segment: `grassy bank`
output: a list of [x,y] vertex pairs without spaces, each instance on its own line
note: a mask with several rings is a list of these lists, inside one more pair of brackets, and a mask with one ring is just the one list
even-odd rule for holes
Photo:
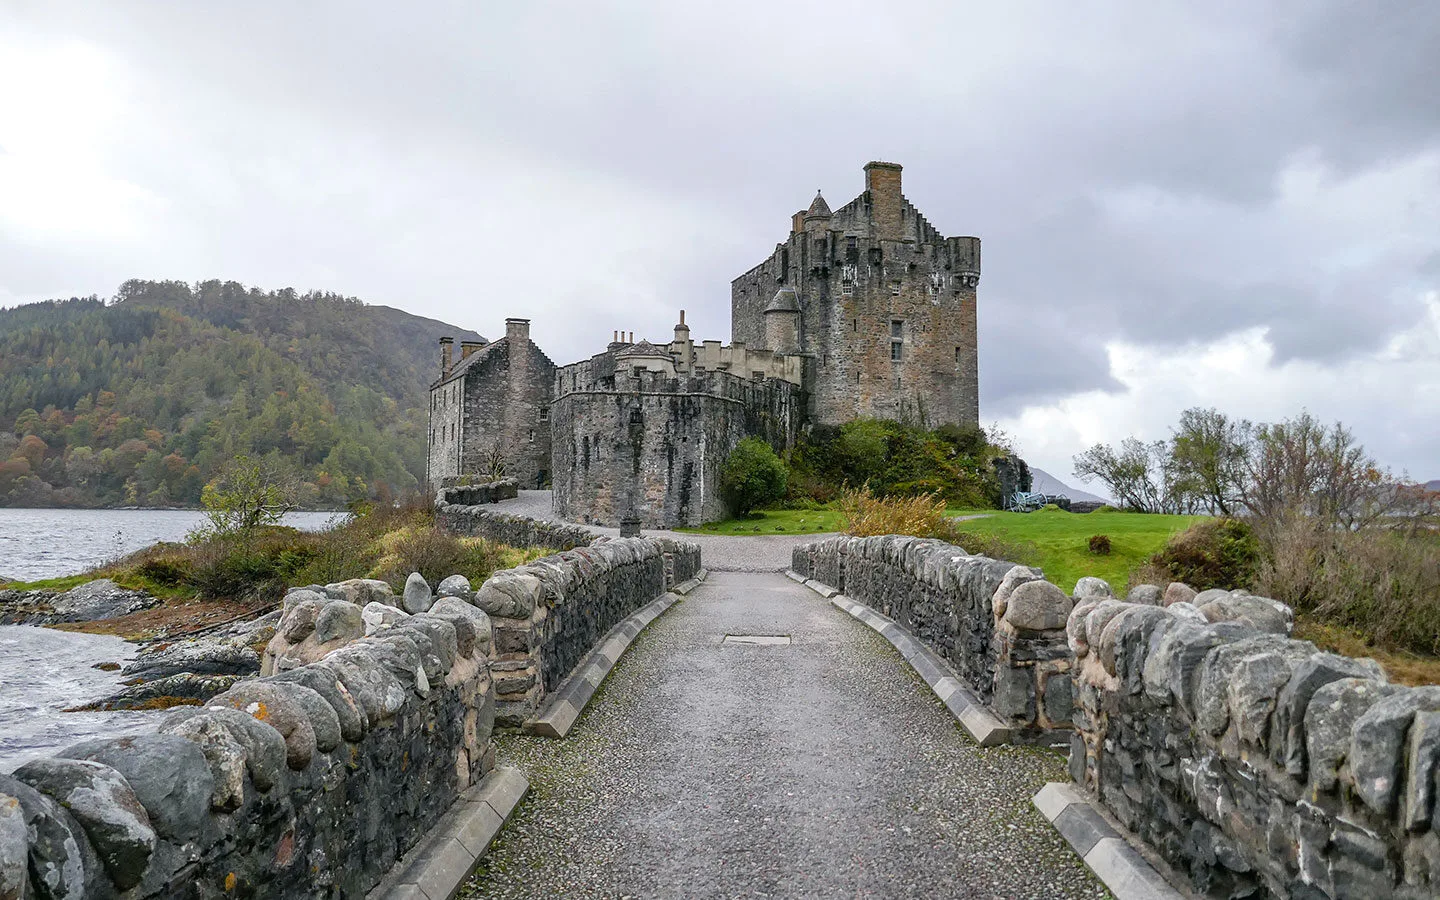
[[245,534],[196,540],[188,543],[161,543],[78,575],[40,581],[5,583],[4,589],[62,591],[105,577],[122,587],[144,591],[164,601],[161,606],[114,619],[61,626],[67,629],[140,638],[191,630],[267,610],[278,604],[287,586],[325,584],[352,578],[373,578],[385,581],[399,594],[409,573],[419,571],[432,585],[448,575],[463,574],[476,585],[496,570],[516,566],[545,554],[545,550],[512,548],[475,538],[458,538],[435,529],[430,510],[418,508],[380,510],[353,517],[320,532],[304,532],[285,527],[264,527]]

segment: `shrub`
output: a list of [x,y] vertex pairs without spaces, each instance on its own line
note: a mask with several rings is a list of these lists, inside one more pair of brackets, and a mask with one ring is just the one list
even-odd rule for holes
[[739,443],[727,459],[721,474],[721,490],[723,499],[735,515],[742,516],[757,508],[784,498],[787,486],[788,472],[785,465],[767,442],[758,438],[746,438]]
[[394,542],[393,549],[376,575],[398,591],[412,572],[419,572],[432,586],[452,574],[463,575],[477,585],[493,572],[501,558],[497,546],[479,539],[460,539],[434,527],[423,527],[409,532]]
[[1110,538],[1106,535],[1100,534],[1091,536],[1088,540],[1088,544],[1089,552],[1096,555],[1108,555],[1112,551]]
[[844,491],[839,502],[840,507],[848,521],[848,533],[858,537],[894,534],[933,537],[949,534],[945,502],[934,494],[911,497],[878,497],[866,487]]
[[1433,655],[1440,654],[1440,536],[1424,531],[1408,534],[1378,526],[1357,531],[1319,530],[1302,518],[1273,530],[1254,581],[1254,589],[1327,623],[1358,629],[1372,642],[1385,647]]
[[1212,588],[1234,589],[1248,586],[1254,577],[1260,560],[1259,546],[1249,524],[1235,519],[1218,519],[1199,522],[1173,538],[1161,552],[1154,555],[1151,561],[1159,568],[1169,573],[1172,580],[1181,581],[1200,591]]

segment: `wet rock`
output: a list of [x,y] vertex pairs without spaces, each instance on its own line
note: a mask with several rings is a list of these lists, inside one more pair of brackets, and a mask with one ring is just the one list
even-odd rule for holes
[[530,617],[541,597],[541,584],[539,579],[532,574],[513,571],[502,571],[494,574],[479,588],[474,604],[491,616],[522,619]]
[[394,627],[409,618],[410,614],[395,607],[380,603],[372,602],[362,609],[362,618],[365,635],[371,635],[387,628]]
[[270,641],[262,658],[261,674],[268,675],[314,663],[334,651],[365,635],[365,625],[362,610],[347,601],[341,600],[314,601],[306,600],[295,605],[282,617],[276,636]]
[[345,599],[343,598],[332,598],[322,591],[307,588],[293,588],[285,594],[282,603],[282,613],[288,612],[295,606],[303,602],[314,602],[323,604],[327,599]]
[[[1393,816],[1405,764],[1406,739],[1418,712],[1440,712],[1440,685],[1403,690],[1378,700],[1356,719],[1351,730],[1348,761],[1356,793],[1370,809],[1385,817]],[[1433,751],[1434,747],[1424,747],[1423,752]]]
[[161,728],[162,733],[172,729],[183,737],[189,733],[184,724],[203,717],[224,726],[245,751],[246,768],[256,789],[262,792],[269,792],[283,779],[286,768],[287,747],[281,734],[271,725],[231,706],[212,706],[199,710],[187,710],[171,716]]
[[1125,600],[1129,603],[1157,606],[1161,604],[1162,592],[1157,585],[1137,585],[1128,592]]
[[405,611],[413,615],[427,611],[431,605],[433,596],[430,588],[423,576],[417,572],[409,574],[404,589],[402,607]]
[[1078,603],[1087,600],[1115,599],[1115,594],[1109,583],[1097,577],[1087,576],[1081,578],[1077,583],[1073,594],[1074,602]]
[[370,602],[378,602],[398,606],[398,601],[388,583],[374,579],[351,579],[324,586],[323,591],[331,599],[344,600],[362,608]]
[[[280,685],[259,681],[245,681],[211,701],[211,706],[230,706],[276,729],[284,740],[286,751],[286,762],[289,768],[299,770],[308,766],[317,749],[316,733],[306,709],[298,699]],[[338,720],[334,728],[338,736]]]
[[1339,767],[1350,751],[1352,727],[1363,714],[1382,699],[1396,693],[1400,688],[1368,679],[1350,678],[1325,684],[1315,691],[1304,715],[1304,727],[1310,791],[1315,795],[1326,793],[1336,788]]
[[1008,607],[1010,598],[1016,588],[1025,583],[1042,580],[1043,576],[1038,569],[1016,565],[1007,571],[991,598],[991,610],[995,618],[1003,617]]
[[17,798],[0,791],[0,898],[7,900],[22,900],[31,896],[28,873],[29,839],[23,811]]
[[1018,629],[1036,631],[1065,628],[1072,606],[1071,598],[1053,584],[1045,581],[1029,581],[1016,587],[1009,599],[1003,621]]
[[474,592],[469,581],[464,575],[450,575],[440,582],[436,590],[436,595],[441,598],[452,597],[461,599],[468,602],[474,597]]
[[[315,666],[306,666],[297,669],[271,676],[267,680],[273,683],[291,683],[300,685],[314,691],[329,705],[336,716],[341,736],[344,740],[352,742],[358,741],[363,737],[365,726],[365,717],[357,702],[334,671]],[[317,730],[317,745],[321,745],[321,736]]]
[[1350,658],[1328,653],[1320,653],[1298,663],[1291,677],[1277,698],[1275,713],[1276,738],[1272,746],[1271,758],[1293,776],[1304,776],[1306,759],[1304,725],[1306,711],[1315,693],[1324,685],[1347,678],[1366,678],[1382,682],[1386,680],[1383,671],[1374,660]]
[[329,644],[341,640],[352,640],[365,634],[361,608],[349,603],[331,602],[323,606],[316,617],[314,631],[314,640],[321,644]]
[[460,651],[462,655],[469,656],[476,652],[483,654],[488,652],[492,636],[492,626],[488,615],[477,607],[457,598],[451,597],[442,597],[432,607],[428,614],[443,617],[455,624],[463,620],[471,625],[471,649],[467,651],[464,641],[457,628],[457,638],[460,642]]
[[243,805],[247,755],[246,750],[229,727],[217,716],[202,713],[174,721],[161,728],[162,732],[187,739],[199,746],[209,766],[214,782],[210,803],[212,808],[221,811],[233,811]]
[[145,810],[126,780],[113,768],[96,762],[66,759],[43,758],[31,761],[14,771],[13,776],[55,800],[79,822],[116,887],[123,891],[140,884],[156,844],[156,835]]
[[1226,596],[1216,598],[1202,605],[1197,597],[1196,606],[1210,622],[1238,622],[1268,633],[1288,635],[1292,629],[1293,615],[1287,606],[1272,600],[1232,591]]
[[404,682],[379,662],[365,645],[359,644],[343,648],[316,665],[334,672],[364,714],[367,730],[390,722],[404,706],[408,692],[406,685],[414,681],[413,671]]
[[199,640],[174,643],[141,651],[140,655],[121,670],[121,675],[134,683],[154,680],[185,673],[201,675],[253,675],[260,671],[260,655],[248,647],[209,640]]
[[99,579],[79,586],[55,598],[51,604],[60,621],[72,622],[102,620],[121,616],[160,605],[160,601],[144,592],[122,588],[109,579]]
[[18,801],[28,837],[28,864],[31,886],[37,897],[58,900],[85,900],[115,896],[115,892],[94,849],[79,823],[55,801],[26,784],[10,776],[0,775],[0,793]]
[[1171,582],[1165,589],[1161,599],[1161,604],[1167,608],[1177,603],[1192,603],[1198,595],[1196,591],[1188,585],[1181,582]]
[[231,687],[243,678],[238,675],[201,675],[182,673],[123,688],[117,692],[99,700],[79,706],[75,710],[98,710],[107,711],[153,709],[179,705],[200,705]]
[[123,776],[144,808],[157,835],[179,843],[192,842],[208,823],[208,808],[214,785],[207,761],[199,748],[192,742],[172,735],[158,734],[144,734],[110,740],[87,741],[68,748],[59,755],[63,758],[91,760],[112,767]]

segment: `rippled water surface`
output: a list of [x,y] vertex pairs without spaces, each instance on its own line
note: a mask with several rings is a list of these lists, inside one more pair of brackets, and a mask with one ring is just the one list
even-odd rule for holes
[[[0,576],[26,581],[76,574],[116,557],[136,551],[160,541],[179,541],[204,522],[204,514],[198,511],[176,510],[100,510],[0,509]],[[328,512],[303,512],[286,515],[284,524],[307,530],[322,528],[345,514]]]
[[67,713],[62,710],[112,694],[122,684],[118,673],[93,669],[96,663],[123,663],[133,657],[137,647],[115,637],[73,633],[28,626],[0,626],[0,772],[8,772],[31,758],[55,752],[86,738],[116,736],[144,729],[160,714],[144,712]]

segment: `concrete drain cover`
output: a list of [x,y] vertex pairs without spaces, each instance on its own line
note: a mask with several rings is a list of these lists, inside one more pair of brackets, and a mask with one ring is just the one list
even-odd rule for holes
[[722,642],[726,644],[738,644],[768,646],[777,646],[790,645],[791,639],[789,635],[759,635],[737,634],[726,634]]

